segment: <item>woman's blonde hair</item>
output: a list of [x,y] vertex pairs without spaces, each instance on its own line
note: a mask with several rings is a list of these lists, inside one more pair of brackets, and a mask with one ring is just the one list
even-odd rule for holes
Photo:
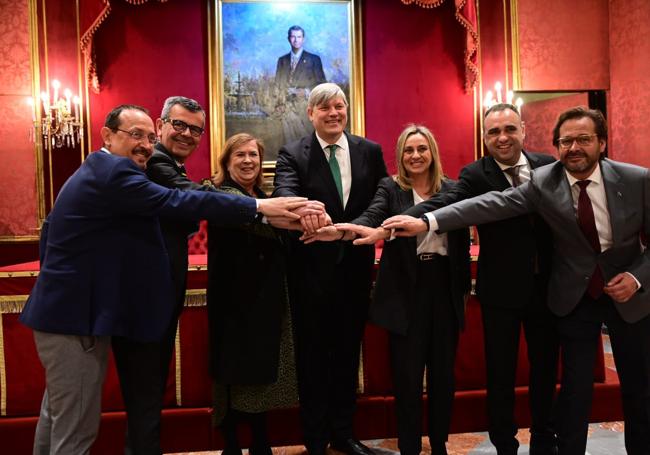
[[228,138],[224,145],[224,148],[218,160],[218,169],[212,179],[212,181],[215,186],[219,186],[227,179],[231,178],[227,168],[231,156],[234,151],[241,146],[251,141],[255,141],[257,146],[260,159],[260,169],[256,181],[256,186],[261,186],[263,182],[263,174],[261,165],[264,159],[264,146],[261,140],[247,133],[239,133]]
[[404,166],[402,157],[406,142],[411,135],[420,134],[427,140],[432,157],[431,165],[429,166],[428,173],[430,184],[429,193],[434,194],[440,190],[444,176],[442,166],[440,161],[438,145],[433,135],[429,129],[423,125],[409,124],[401,133],[397,140],[396,151],[398,174],[395,179],[399,186],[404,190],[412,190],[412,180],[408,175],[408,173]]

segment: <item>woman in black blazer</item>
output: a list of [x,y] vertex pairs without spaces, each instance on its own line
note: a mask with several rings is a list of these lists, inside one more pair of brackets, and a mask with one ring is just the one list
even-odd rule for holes
[[[391,368],[395,394],[399,449],[402,455],[418,455],[421,450],[422,404],[422,386],[425,367],[426,371],[428,403],[428,435],[433,455],[445,454],[454,394],[454,363],[459,333],[464,326],[464,304],[470,290],[469,235],[467,228],[440,235],[423,233],[416,238],[397,238],[385,242],[375,286],[374,297],[370,309],[370,320],[389,331]],[[430,131],[422,125],[409,125],[399,136],[396,149],[398,175],[381,181],[373,201],[365,212],[351,224],[335,225],[339,229],[346,230],[345,239],[352,239],[352,233],[365,234],[374,229],[386,238],[391,234],[380,227],[384,219],[400,213],[439,192],[448,191],[454,184],[444,177],[436,142]]]
[[[207,295],[210,348],[210,369],[214,382],[214,421],[221,426],[225,441],[224,455],[241,455],[236,428],[239,421],[246,421],[251,426],[253,439],[249,452],[253,455],[271,455],[266,428],[266,410],[297,404],[297,393],[290,314],[286,282],[286,244],[282,232],[260,221],[231,228],[209,224],[208,237],[208,284]],[[219,159],[220,171],[214,178],[214,183],[219,191],[265,199],[265,194],[260,188],[262,181],[263,146],[255,137],[241,133],[229,138]]]

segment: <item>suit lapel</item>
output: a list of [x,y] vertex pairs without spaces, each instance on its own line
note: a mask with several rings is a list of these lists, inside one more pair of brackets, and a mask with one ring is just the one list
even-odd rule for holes
[[605,187],[605,191],[607,203],[607,207],[609,215],[612,232],[612,239],[614,244],[619,244],[623,241],[618,236],[621,231],[619,223],[625,221],[625,202],[624,198],[625,192],[625,185],[622,183],[621,178],[617,171],[613,168],[608,160],[605,159],[600,161],[601,173]]
[[359,139],[346,133],[345,132],[348,143],[351,169],[351,183],[349,197],[345,209],[346,215],[355,205],[355,201],[359,193],[359,186],[362,182],[363,170],[366,164],[366,157],[365,152],[361,147]]
[[548,206],[560,212],[560,217],[569,221],[566,225],[568,229],[572,230],[571,237],[579,239],[583,243],[583,247],[590,250],[593,248],[579,226],[571,188],[563,164],[559,161],[554,164],[552,176],[546,183],[547,187],[543,189],[549,193],[549,201]]
[[493,157],[489,156],[485,158],[484,165],[484,172],[487,179],[494,190],[502,191],[510,187],[511,187],[503,172],[498,165]]

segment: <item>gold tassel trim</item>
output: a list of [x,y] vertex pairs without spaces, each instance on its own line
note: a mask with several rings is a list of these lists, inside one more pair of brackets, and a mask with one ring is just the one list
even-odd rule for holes
[[16,314],[21,313],[24,306],[29,296],[27,295],[16,295],[12,296],[0,296],[0,314]]

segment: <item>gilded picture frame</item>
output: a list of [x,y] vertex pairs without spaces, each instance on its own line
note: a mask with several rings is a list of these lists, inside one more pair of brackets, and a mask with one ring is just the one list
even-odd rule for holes
[[[218,158],[226,138],[238,132],[247,132],[261,139],[266,147],[263,167],[266,177],[273,176],[278,151],[281,146],[313,131],[306,112],[308,94],[313,86],[324,81],[338,83],[349,98],[349,131],[360,136],[365,134],[360,2],[356,0],[286,1],[252,0],[212,0],[209,4],[209,113],[211,169],[215,172]],[[299,45],[299,58],[290,63],[290,53],[295,51]],[[302,39],[297,45],[296,38]]]

